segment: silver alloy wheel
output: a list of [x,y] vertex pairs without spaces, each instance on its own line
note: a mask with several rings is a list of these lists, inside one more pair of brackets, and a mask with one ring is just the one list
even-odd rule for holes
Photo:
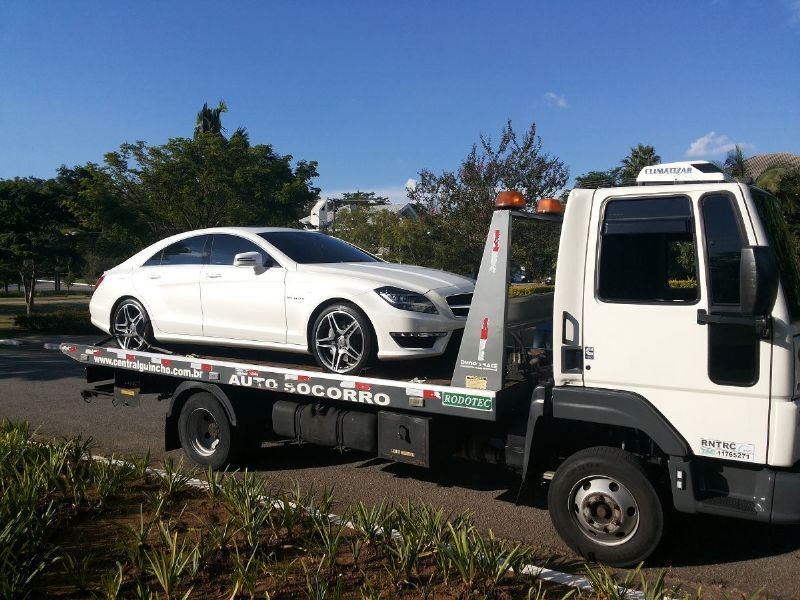
[[210,412],[202,408],[196,408],[188,417],[187,427],[189,435],[191,436],[190,442],[193,450],[199,455],[207,457],[214,454],[220,441],[219,436],[219,428],[216,421]]
[[319,358],[326,368],[334,372],[347,372],[362,359],[365,348],[364,333],[356,318],[348,312],[335,310],[326,314],[324,318],[317,326],[314,341]]
[[113,333],[117,341],[121,348],[126,349],[138,350],[149,345],[147,341],[145,332],[147,326],[144,313],[136,304],[129,302],[125,302],[116,310],[114,321],[114,329]]
[[612,478],[600,475],[585,477],[571,489],[568,502],[569,511],[582,533],[598,544],[609,546],[614,546],[622,544],[629,540],[638,530],[640,520],[639,509],[634,497],[624,485]]

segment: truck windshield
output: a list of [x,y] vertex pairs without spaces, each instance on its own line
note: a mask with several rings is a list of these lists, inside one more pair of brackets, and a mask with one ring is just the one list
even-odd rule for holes
[[800,272],[796,252],[785,221],[776,198],[759,188],[750,187],[750,191],[753,198],[763,225],[768,237],[768,241],[778,261],[782,285],[792,320],[800,318]]
[[259,233],[261,237],[274,246],[284,254],[297,263],[304,264],[327,263],[379,262],[376,258],[353,246],[339,239],[320,233],[299,231],[295,232],[285,231]]

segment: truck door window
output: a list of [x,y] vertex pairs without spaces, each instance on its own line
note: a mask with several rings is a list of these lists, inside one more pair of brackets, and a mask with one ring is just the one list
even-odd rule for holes
[[[735,203],[730,196],[723,194],[712,194],[702,198],[700,202],[708,265],[709,307],[711,313],[738,312],[739,299],[739,281],[741,249],[745,244]],[[719,385],[750,386],[758,382],[759,340],[753,324],[711,323],[708,327],[708,374],[711,381]]]
[[739,274],[741,249],[745,243],[740,228],[736,210],[729,196],[720,194],[704,197],[701,201],[701,209],[704,225],[706,250],[708,257],[708,267],[710,286],[710,304],[715,305],[739,305]]
[[696,268],[696,251],[691,202],[686,196],[645,198],[610,200],[605,205],[602,225],[598,271],[598,298],[607,302],[640,303],[693,303],[699,299]]

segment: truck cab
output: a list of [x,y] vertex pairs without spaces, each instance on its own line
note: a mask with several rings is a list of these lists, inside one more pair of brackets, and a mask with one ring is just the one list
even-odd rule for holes
[[[629,427],[645,434],[654,445],[647,460],[659,453],[668,464],[672,502],[682,512],[701,512],[771,522],[800,521],[800,385],[798,381],[798,336],[800,328],[800,281],[795,252],[775,198],[759,188],[732,180],[711,163],[691,162],[658,165],[642,169],[637,186],[606,189],[574,189],[568,197],[561,234],[554,301],[553,415]],[[585,517],[583,531],[594,532]]]
[[[800,314],[800,282],[794,252],[774,198],[756,187],[723,180],[724,175],[700,172],[692,163],[679,163],[677,168],[692,169],[676,183],[663,183],[676,168],[665,165],[647,168],[640,178],[651,185],[622,188],[572,191],[566,206],[557,274],[555,333],[565,351],[581,352],[583,368],[568,368],[556,353],[554,375],[556,386],[576,386],[629,391],[645,397],[683,436],[695,455],[784,468],[794,466],[800,459],[797,431],[800,424],[800,402],[795,368]],[[778,293],[768,315],[743,314],[741,302],[741,250],[750,247],[770,247],[779,267]],[[691,181],[715,175],[715,181]],[[665,172],[664,176],[647,175],[652,171]]]

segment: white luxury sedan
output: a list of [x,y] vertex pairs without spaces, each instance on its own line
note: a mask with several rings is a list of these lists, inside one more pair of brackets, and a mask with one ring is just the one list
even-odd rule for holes
[[346,374],[358,373],[371,359],[403,359],[442,355],[454,331],[463,329],[475,285],[471,279],[433,269],[384,262],[350,244],[325,234],[292,229],[227,227],[191,231],[157,242],[102,275],[90,303],[91,323],[115,337],[122,348],[142,350],[159,341],[262,348],[313,354],[319,365],[328,371]]

